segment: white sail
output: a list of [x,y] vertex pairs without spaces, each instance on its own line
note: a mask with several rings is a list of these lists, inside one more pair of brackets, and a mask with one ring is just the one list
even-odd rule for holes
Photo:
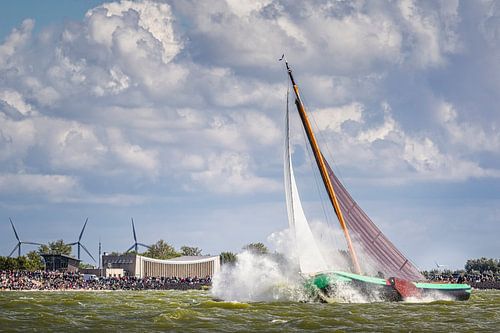
[[301,273],[309,275],[327,270],[327,265],[317,245],[308,223],[302,207],[299,194],[297,188],[293,171],[293,167],[290,153],[289,134],[288,105],[287,106],[286,133],[284,161],[284,177],[287,209],[289,224],[291,230],[295,237],[296,248],[299,259]]

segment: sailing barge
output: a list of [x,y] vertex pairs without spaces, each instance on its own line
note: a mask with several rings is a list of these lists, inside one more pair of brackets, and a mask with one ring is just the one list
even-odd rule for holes
[[[294,233],[298,252],[301,275],[306,278],[306,285],[315,290],[318,297],[324,301],[330,301],[341,288],[349,287],[353,288],[363,295],[389,301],[399,301],[411,298],[424,298],[429,296],[435,299],[468,300],[471,293],[471,287],[466,284],[448,284],[424,282],[424,277],[411,261],[407,259],[381,231],[354,200],[336,176],[321,152],[313,131],[290,66],[285,58],[286,69],[295,95],[295,104],[329,199],[345,237],[353,272],[331,271],[317,245],[309,226],[302,207],[294,175],[290,150],[288,100],[287,96],[286,138],[284,162],[285,188],[289,224]],[[379,277],[369,276],[362,272],[355,247],[351,238],[351,234],[355,237],[356,247],[364,252],[371,262],[375,263]]]

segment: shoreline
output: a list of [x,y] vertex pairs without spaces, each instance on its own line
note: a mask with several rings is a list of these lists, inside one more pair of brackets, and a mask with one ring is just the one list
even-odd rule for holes
[[164,291],[183,291],[198,290],[207,291],[211,289],[211,286],[206,286],[206,288],[200,287],[202,288],[187,288],[183,289],[179,288],[153,289],[82,289],[23,289],[0,289],[0,293],[5,292],[127,292],[131,291],[138,292],[144,292],[153,291],[157,292]]
[[[103,289],[81,288],[71,288],[49,289],[39,289],[35,288],[31,289],[0,289],[0,293],[3,292],[116,292],[139,291],[139,292],[146,291],[183,291],[198,290],[207,291],[211,289],[211,284],[199,284],[195,285],[187,285],[179,286],[168,288],[157,289],[153,288],[133,289],[120,288],[112,289]],[[469,283],[474,290],[492,291],[496,290],[500,290],[500,281],[495,283],[486,283],[482,282],[478,283]]]

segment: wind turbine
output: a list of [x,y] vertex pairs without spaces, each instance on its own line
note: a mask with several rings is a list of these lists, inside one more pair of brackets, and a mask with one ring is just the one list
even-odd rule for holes
[[86,226],[88,221],[88,218],[86,218],[85,222],[82,229],[78,239],[78,241],[71,243],[67,244],[73,246],[73,245],[77,245],[78,252],[77,253],[79,261],[80,259],[80,248],[84,248],[83,249],[96,263],[96,261],[94,258],[87,249],[81,242],[82,237]]
[[16,246],[14,248],[9,255],[10,258],[12,255],[16,250],[17,248],[18,252],[18,257],[22,256],[21,255],[21,245],[24,244],[36,245],[41,246],[42,244],[34,242],[32,242],[20,241],[20,239],[15,228],[13,223],[10,217],[9,216],[9,220],[13,229],[15,236],[18,242]]
[[139,245],[144,247],[148,249],[150,249],[150,246],[146,245],[142,243],[138,243],[137,240],[135,228],[134,221],[132,217],[131,222],[132,220],[133,235],[135,243],[126,251],[126,253],[130,252],[133,248],[137,254],[138,252],[138,247]]

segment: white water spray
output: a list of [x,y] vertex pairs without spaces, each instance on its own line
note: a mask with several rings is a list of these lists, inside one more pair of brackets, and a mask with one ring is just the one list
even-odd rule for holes
[[[293,236],[289,228],[269,235],[268,241],[276,250],[275,254],[262,255],[246,251],[238,254],[236,263],[223,265],[221,271],[213,277],[211,292],[214,298],[226,301],[246,302],[275,301],[285,301],[304,302],[317,301],[318,297],[312,297],[311,293],[306,290],[304,277],[301,276],[298,262],[299,258]],[[328,269],[334,271],[348,271],[348,263],[338,250],[333,247],[329,241],[330,237],[320,237],[317,232],[332,233],[337,232],[324,224],[318,224],[312,229],[319,248],[323,255],[327,259]],[[324,298],[327,302],[350,303],[366,303],[383,301],[382,297],[375,292],[368,295],[364,294],[348,283],[337,282],[335,286],[334,298]],[[430,302],[443,299],[442,295],[434,295],[421,299],[408,299],[407,302]],[[377,272],[376,267],[367,260],[363,264],[365,271]],[[361,256],[365,257],[360,250]]]
[[[304,279],[299,272],[297,248],[289,228],[269,235],[268,240],[280,255],[262,255],[253,253],[249,251],[245,251],[237,255],[237,262],[233,265],[229,264],[223,265],[221,271],[214,276],[211,291],[214,298],[229,301],[247,302],[270,301],[314,301],[304,287]],[[328,268],[332,270],[345,270],[346,263],[337,250],[331,248],[325,238],[325,242],[318,242],[320,249],[328,260]],[[342,287],[334,301],[343,302],[352,302],[361,303],[371,301],[366,299],[357,291],[347,285]],[[321,225],[323,232],[329,228],[325,225]]]
[[303,300],[300,278],[299,274],[293,274],[282,264],[277,262],[272,256],[255,254],[249,251],[245,251],[237,255],[237,262],[233,265],[228,264],[223,266],[220,272],[214,276],[211,290],[213,297],[227,301],[251,302],[262,301],[299,301]]

